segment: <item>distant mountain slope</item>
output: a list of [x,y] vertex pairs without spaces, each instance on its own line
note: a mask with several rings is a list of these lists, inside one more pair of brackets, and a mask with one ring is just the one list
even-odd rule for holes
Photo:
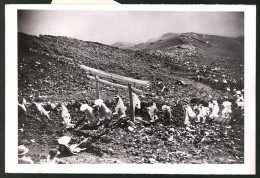
[[200,34],[190,32],[192,33],[179,33],[181,34],[173,33],[167,33],[157,37],[151,39],[146,42],[142,43],[132,46],[132,44],[123,46],[117,45],[117,47],[126,49],[139,50],[145,51],[149,53],[154,53],[158,52],[163,53],[168,56],[175,59],[178,58],[184,61],[191,61],[200,65],[209,65],[217,67],[230,68],[230,70],[234,69],[234,73],[237,67],[233,68],[232,65],[239,66],[244,65],[244,37],[227,37],[214,35]]
[[140,49],[143,48],[138,46],[143,46],[140,44],[153,43],[155,42],[167,40],[174,37],[176,37],[180,34],[172,33],[167,33],[165,34],[164,34],[158,37],[154,38],[148,40],[147,42],[138,44],[127,42],[117,42],[110,45],[112,46],[124,49],[133,49],[138,48],[136,49]]
[[209,53],[209,56],[213,54],[215,55],[222,56],[232,56],[243,57],[244,43],[243,37],[228,37],[212,35],[199,34],[195,33],[189,33],[177,34],[167,33],[169,34],[162,35],[162,37],[155,40],[149,41],[148,42],[135,45],[132,49],[139,49],[149,51],[154,51],[159,50],[165,52],[175,52],[176,48],[181,48],[182,46],[183,45],[190,46],[193,48],[197,48],[198,50],[202,50],[206,53]]
[[155,40],[149,40],[154,42],[140,43],[129,49],[146,51],[150,53],[162,53],[159,55],[166,55],[173,59],[177,59],[181,61],[191,62],[198,66],[203,65],[210,67],[218,67],[222,68],[226,70],[230,70],[230,75],[236,76],[243,77],[244,53],[244,37],[227,37],[221,36],[191,33],[176,34],[168,33]]
[[133,47],[137,44],[125,42],[117,42],[110,45],[116,47],[123,49],[128,49]]
[[150,39],[147,41],[148,43],[160,41],[166,40],[170,38],[176,37],[180,34],[174,33],[168,33],[164,34],[158,37]]

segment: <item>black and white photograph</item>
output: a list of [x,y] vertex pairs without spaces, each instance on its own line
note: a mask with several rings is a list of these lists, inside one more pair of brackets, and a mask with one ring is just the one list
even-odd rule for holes
[[17,8],[16,45],[11,49],[17,49],[17,58],[10,62],[17,69],[15,93],[13,107],[17,112],[17,118],[11,123],[16,125],[16,141],[14,145],[18,151],[16,159],[19,167],[25,164],[50,165],[80,165],[84,164],[99,165],[162,165],[171,166],[182,165],[235,165],[242,166],[250,163],[245,159],[246,146],[255,146],[245,141],[247,132],[254,131],[254,128],[245,129],[246,123],[255,123],[254,112],[246,118],[246,112],[251,112],[254,106],[249,104],[254,96],[254,83],[246,78],[245,71],[254,67],[254,59],[245,63],[246,51],[245,29],[247,28],[245,21],[245,10],[207,10],[207,5],[201,10],[189,10],[184,8],[180,11],[175,8],[166,10],[153,8],[121,9],[116,7],[107,9],[95,7],[91,9],[65,9]]

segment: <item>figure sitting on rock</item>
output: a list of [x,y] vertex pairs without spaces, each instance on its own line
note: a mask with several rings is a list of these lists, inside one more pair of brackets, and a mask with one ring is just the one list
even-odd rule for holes
[[150,122],[152,122],[152,123],[156,121],[157,119],[158,121],[158,115],[157,117],[158,110],[156,104],[157,103],[152,103],[154,104],[146,109],[148,109],[148,113],[150,117]]
[[183,105],[185,112],[185,116],[184,123],[185,125],[189,125],[190,123],[189,118],[194,119],[196,118],[196,115],[189,104],[187,103],[189,102],[184,101],[184,105]]
[[121,97],[117,95],[115,98],[117,103],[115,110],[115,114],[114,112],[113,115],[118,115],[118,112],[120,112],[121,116],[120,114],[120,118],[125,117],[126,117],[126,113],[125,113],[127,108],[124,104],[122,98]]
[[90,121],[91,124],[95,126],[96,125],[98,124],[98,118],[96,118],[94,111],[94,109],[90,106],[87,104],[81,104],[80,109],[80,111],[85,113],[85,117],[84,117],[86,121]]
[[171,125],[172,119],[171,109],[170,106],[164,105],[162,107],[163,114],[164,116],[163,117],[166,123],[166,124]]
[[51,125],[50,124],[49,122],[53,119],[50,119],[49,112],[51,111],[46,111],[40,103],[33,102],[32,106],[33,106],[36,112],[36,119],[44,124],[43,126],[46,127],[47,125]]
[[62,117],[64,122],[66,126],[66,128],[73,128],[74,126],[75,125],[71,123],[71,117],[69,113],[67,108],[66,108],[65,104],[61,104],[61,109],[60,107],[61,111],[61,117]]
[[97,112],[99,116],[99,119],[103,120],[101,119],[103,119],[105,127],[107,127],[111,121],[113,117],[112,111],[106,106],[102,99],[98,99],[96,100],[95,100],[93,108],[94,108],[96,114],[96,112]]
[[222,105],[224,106],[224,109],[222,111],[222,117],[225,118],[230,118],[230,114],[232,113],[231,107],[232,103],[228,101],[224,101]]

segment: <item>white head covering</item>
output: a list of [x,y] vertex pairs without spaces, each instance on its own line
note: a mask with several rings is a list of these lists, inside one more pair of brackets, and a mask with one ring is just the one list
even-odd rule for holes
[[67,136],[63,136],[58,139],[58,143],[62,145],[68,145],[69,141],[70,143],[71,137]]
[[223,104],[224,107],[227,107],[232,105],[232,103],[228,101],[224,101]]
[[100,107],[101,107],[102,103],[103,105],[103,100],[102,99],[98,99],[96,100],[95,100],[94,104]]
[[239,94],[237,95],[241,94],[241,91],[237,91],[236,94]]
[[89,109],[91,111],[94,109],[87,104],[82,104],[80,108],[80,111],[86,111],[84,110]]
[[163,111],[168,110],[170,110],[170,107],[166,105],[163,105],[162,108]]
[[52,103],[50,104],[52,109],[55,109],[56,107],[56,105]]

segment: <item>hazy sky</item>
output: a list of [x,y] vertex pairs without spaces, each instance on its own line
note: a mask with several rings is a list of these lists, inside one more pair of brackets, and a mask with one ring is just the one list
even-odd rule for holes
[[126,11],[73,11],[51,10],[20,10],[18,13],[18,31],[33,35],[44,34],[58,36],[66,36],[89,41],[94,41],[106,44],[111,44],[115,42],[134,42],[134,43],[147,41],[148,39],[156,37],[169,32],[177,33],[190,32],[228,36],[240,36],[244,34],[244,17],[243,12],[164,12]]

